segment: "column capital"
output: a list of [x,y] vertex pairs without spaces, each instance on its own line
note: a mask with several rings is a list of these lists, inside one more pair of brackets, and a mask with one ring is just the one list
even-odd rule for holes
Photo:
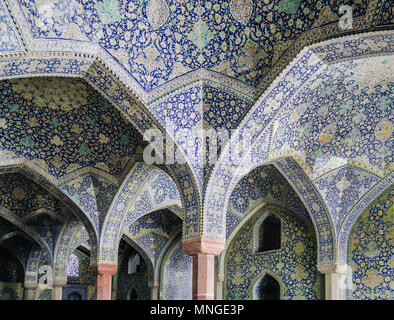
[[67,285],[67,278],[54,278],[52,281],[52,287],[62,287]]
[[37,289],[38,285],[38,283],[36,282],[25,282],[24,284],[24,288],[28,290],[32,290]]
[[183,249],[188,255],[207,254],[216,256],[220,254],[224,250],[225,246],[225,240],[221,240],[203,237],[199,237],[201,238],[190,239],[182,241]]
[[334,264],[323,265],[317,266],[317,270],[321,273],[325,274],[328,273],[339,273],[343,274],[347,272],[347,271],[350,266],[344,263],[332,263]]
[[96,265],[91,265],[90,268],[91,272],[95,275],[111,275],[111,276],[115,274],[117,270],[117,265],[113,264],[98,264]]
[[157,281],[149,281],[148,283],[148,287],[152,289],[158,288],[159,284]]

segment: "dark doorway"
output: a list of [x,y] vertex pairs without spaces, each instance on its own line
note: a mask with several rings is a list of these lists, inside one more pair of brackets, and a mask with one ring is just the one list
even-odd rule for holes
[[127,300],[138,300],[138,293],[134,287],[133,286],[130,290],[129,295],[129,299]]
[[68,299],[69,300],[82,300],[82,298],[81,294],[80,294],[76,292],[73,292],[69,294]]
[[280,300],[280,287],[278,282],[271,276],[267,274],[266,274],[260,282],[260,284],[258,290],[258,299],[261,300]]

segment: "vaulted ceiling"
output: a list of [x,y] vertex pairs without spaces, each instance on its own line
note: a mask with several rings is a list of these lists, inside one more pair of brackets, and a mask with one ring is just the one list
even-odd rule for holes
[[89,167],[102,171],[115,177],[119,177],[123,172],[127,164],[137,151],[137,147],[142,141],[142,137],[120,114],[109,102],[83,80],[72,78],[41,78],[25,78],[0,81],[0,151],[7,152],[9,157],[13,156],[20,156],[33,161],[52,176],[59,178],[78,169]]
[[[359,30],[383,28],[393,24],[389,1],[347,0],[334,1],[330,0],[218,0],[212,1],[190,0],[133,0],[129,1],[121,0],[12,0],[9,8],[16,21],[27,21],[27,25],[19,25],[16,30],[7,16],[6,9],[3,3],[3,22],[11,32],[6,44],[0,45],[0,50],[16,50],[22,44],[17,32],[22,31],[22,35],[27,39],[26,28],[34,39],[69,40],[77,43],[82,52],[93,43],[97,44],[114,58],[147,92],[180,76],[202,68],[236,79],[248,86],[257,87],[267,85],[267,76],[272,68],[280,69],[286,64],[305,46],[315,41]],[[351,6],[353,22],[351,29],[338,27],[338,20],[342,17],[347,17],[349,13],[343,6]],[[277,63],[282,58],[287,61]]]
[[[54,252],[57,238],[60,232],[62,226],[71,213],[63,203],[41,186],[21,173],[16,172],[14,173],[5,173],[0,175],[0,202],[1,232],[0,241],[2,245],[11,250],[16,245],[15,251],[17,255],[22,255],[24,260],[27,260],[31,246],[40,247],[52,257]],[[26,252],[22,251],[24,246]],[[16,244],[20,243],[19,248]]]
[[[338,168],[350,177],[350,169],[343,169],[349,159],[373,169],[376,178],[356,173],[353,181],[365,179],[366,183],[351,183],[342,177],[340,190],[357,189],[361,195],[374,183],[389,174],[392,168],[392,56],[391,33],[362,38],[346,45],[330,42],[311,49],[313,43],[354,33],[391,29],[393,22],[389,1],[367,0],[218,0],[212,1],[186,0],[0,0],[0,133],[0,157],[5,167],[10,159],[23,158],[57,181],[63,191],[87,214],[98,234],[117,189],[143,144],[140,132],[161,123],[179,146],[183,143],[173,137],[178,129],[210,128],[240,128],[250,136],[256,137],[256,159],[267,161],[290,153],[297,156],[311,178],[320,179],[316,184],[324,199],[330,202],[332,183],[318,176]],[[210,210],[209,199],[202,211],[199,201],[205,197],[203,190],[215,165],[206,165],[190,156],[188,160],[192,173],[174,167],[185,205],[185,217],[191,221],[186,237],[193,237],[208,225],[216,232],[215,220],[203,219],[198,214]],[[145,229],[166,240],[176,232],[179,219],[165,212],[151,212],[128,227],[129,236],[156,255]],[[261,171],[256,170],[239,181],[233,196],[231,187],[227,189],[233,210],[243,213],[247,206],[239,189],[252,197],[268,191],[274,197],[274,189],[267,186],[265,177],[255,178],[268,169],[271,181],[288,186],[274,168],[267,167]],[[13,186],[37,188],[22,175],[2,175],[3,190],[8,199],[29,194]],[[330,210],[338,226],[344,221],[344,212],[355,204],[342,197],[345,192],[332,190],[342,198]],[[39,214],[26,220],[39,233],[51,232],[50,225],[58,220]],[[227,171],[220,167],[211,178],[212,190],[220,191]],[[16,215],[26,209],[40,210],[34,199],[24,199],[14,207]],[[352,7],[352,28],[344,28],[339,21],[344,15]],[[164,217],[170,222],[168,231],[156,227],[156,220],[164,227]],[[281,78],[276,76],[287,66],[292,68]],[[233,227],[241,216],[235,214],[231,223]],[[308,52],[293,60],[308,45]],[[274,79],[279,80],[261,96]],[[41,192],[40,201],[46,199],[45,192]],[[103,173],[99,180],[92,173]],[[201,152],[199,136],[195,140]],[[287,196],[298,199],[294,192]],[[197,221],[204,221],[204,226],[197,225]],[[194,178],[200,190],[194,188]],[[81,169],[87,169],[81,174],[76,172]],[[217,211],[226,213],[226,207]],[[47,212],[58,210],[50,207]]]

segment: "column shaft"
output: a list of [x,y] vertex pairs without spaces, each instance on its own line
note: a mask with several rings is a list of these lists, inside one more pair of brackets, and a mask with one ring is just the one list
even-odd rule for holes
[[214,300],[214,259],[215,255],[205,254],[197,254],[193,256],[193,299],[198,300]]
[[[325,300],[342,300],[346,299],[345,295],[347,287],[346,280],[351,281],[351,279],[346,279],[349,277],[351,278],[351,267],[345,264],[339,264],[334,264],[322,266],[318,266],[318,271],[325,274]],[[349,273],[350,275],[346,275]]]
[[148,285],[151,290],[151,300],[158,300],[159,298],[158,290],[159,286],[160,285],[156,282],[150,282]]
[[25,287],[24,294],[24,300],[35,300],[36,288],[37,290],[38,284],[36,283],[24,283],[24,289]]
[[67,285],[67,279],[53,279],[52,284],[51,300],[62,300],[63,298],[63,287]]
[[222,300],[223,298],[223,286],[224,276],[222,275],[218,275],[216,281],[216,294],[215,299],[218,300]]
[[111,300],[112,294],[112,276],[116,273],[117,265],[103,264],[99,264],[97,265],[91,266],[91,270],[96,276],[96,290],[95,294],[96,300]]
[[112,275],[110,274],[98,274],[96,278],[96,300],[111,300],[112,292],[112,286],[111,288],[112,282]]
[[25,289],[25,297],[24,295],[25,300],[35,300],[35,289]]
[[202,238],[191,239],[183,241],[183,248],[193,259],[193,272],[192,289],[193,299],[200,300],[213,300],[215,292],[215,257],[225,248],[225,242],[226,241],[200,237]]

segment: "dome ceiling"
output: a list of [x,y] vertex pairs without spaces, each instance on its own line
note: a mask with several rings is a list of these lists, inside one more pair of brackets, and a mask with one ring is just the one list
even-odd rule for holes
[[[166,0],[56,0],[18,0],[24,16],[29,24],[34,39],[68,39],[80,42],[81,47],[90,42],[97,43],[118,61],[147,92],[179,76],[200,68],[209,69],[237,79],[251,87],[259,86],[265,76],[281,57],[292,45],[299,51],[315,37],[322,37],[321,33],[310,36],[309,31],[331,23],[332,30],[327,35],[343,34],[346,30],[339,30],[337,21],[341,15],[339,9],[343,4],[352,6],[354,20],[366,16],[369,6],[374,9],[377,5],[375,1],[357,0],[353,1],[311,0],[232,0],[228,1]],[[392,23],[387,5],[381,5],[381,15],[373,18],[382,26]],[[294,43],[298,41],[303,41],[300,46]]]

